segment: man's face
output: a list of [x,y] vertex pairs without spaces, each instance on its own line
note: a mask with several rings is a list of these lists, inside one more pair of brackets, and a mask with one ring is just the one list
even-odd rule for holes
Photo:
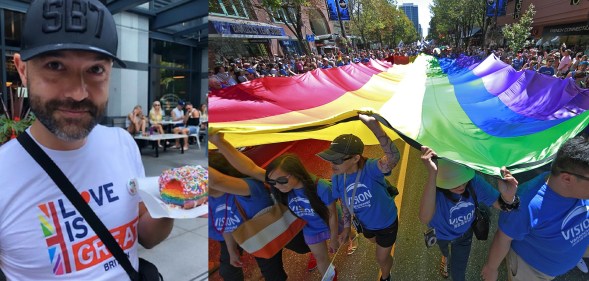
[[19,55],[15,55],[15,62],[23,83],[27,85],[30,97],[31,110],[39,121],[52,133],[61,140],[67,141],[80,140],[86,137],[104,115],[108,100],[109,81],[112,68],[112,60],[102,55],[93,52],[79,51],[57,51],[36,57],[26,62],[22,62]]

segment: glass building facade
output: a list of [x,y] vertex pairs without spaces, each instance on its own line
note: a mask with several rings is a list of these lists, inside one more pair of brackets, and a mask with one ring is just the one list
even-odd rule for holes
[[[178,100],[190,101],[196,105],[206,102],[207,84],[208,78],[206,74],[208,47],[206,19],[207,12],[205,4],[202,12],[193,8],[206,1],[152,0],[132,8],[120,8],[121,0],[108,0],[103,2],[113,12],[119,37],[119,50],[117,55],[128,65],[124,70],[115,65],[111,77],[110,96],[106,124],[113,117],[126,116],[135,105],[142,105],[146,114],[155,99],[170,104],[172,109]],[[22,30],[25,12],[29,4],[30,0],[2,0],[0,4],[0,54],[3,58],[0,62],[0,92],[3,100],[7,102],[9,87],[14,91],[23,86],[13,63],[13,56],[20,50]]]

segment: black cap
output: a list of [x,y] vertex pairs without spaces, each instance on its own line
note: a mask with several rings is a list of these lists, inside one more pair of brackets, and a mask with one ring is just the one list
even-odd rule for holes
[[364,145],[360,138],[352,134],[345,134],[337,137],[333,140],[328,150],[326,150],[316,155],[327,161],[332,161],[340,159],[348,155],[360,155],[363,153]]
[[110,57],[122,67],[127,67],[116,55],[118,46],[118,40],[116,26],[112,14],[99,0],[35,0],[29,7],[25,17],[24,28],[22,34],[22,48],[20,52],[21,59],[25,61],[48,52],[62,50],[76,50],[96,52]]

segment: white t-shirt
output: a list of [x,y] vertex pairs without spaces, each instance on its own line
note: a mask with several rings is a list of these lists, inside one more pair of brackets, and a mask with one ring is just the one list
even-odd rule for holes
[[[87,223],[46,173],[15,139],[0,147],[0,186],[1,190],[0,203],[0,266],[9,280],[129,280],[128,275],[106,248]],[[129,256],[134,267],[138,269],[137,244],[137,229],[139,196],[136,190],[128,187],[129,180],[133,178],[144,177],[144,171],[137,145],[126,131],[119,128],[109,128],[99,125],[92,130],[85,145],[79,149],[71,151],[57,151],[41,146],[79,191]]]
[[172,110],[172,117],[174,121],[178,121],[175,119],[181,118],[178,120],[182,120],[182,119],[184,115],[184,111],[179,109],[177,107]]

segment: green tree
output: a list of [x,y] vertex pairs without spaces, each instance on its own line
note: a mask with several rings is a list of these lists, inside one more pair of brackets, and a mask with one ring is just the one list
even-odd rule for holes
[[430,10],[432,17],[430,24],[431,30],[431,38],[438,40],[438,42],[447,43],[456,47],[467,45],[469,41],[470,31],[476,27],[485,28],[485,2],[480,0],[433,0]]
[[383,45],[396,46],[400,41],[409,42],[413,42],[417,40],[418,35],[413,25],[404,13],[396,7],[396,1],[378,0],[350,0],[349,5],[351,9],[351,18],[350,25],[352,32],[361,36],[363,42],[368,43],[374,42]]
[[533,18],[536,12],[534,9],[536,7],[531,3],[528,8],[520,18],[519,21],[512,24],[508,24],[504,26],[502,30],[504,37],[507,41],[509,46],[513,51],[517,51],[523,48],[528,43],[527,39],[531,34],[532,26],[533,22]]

